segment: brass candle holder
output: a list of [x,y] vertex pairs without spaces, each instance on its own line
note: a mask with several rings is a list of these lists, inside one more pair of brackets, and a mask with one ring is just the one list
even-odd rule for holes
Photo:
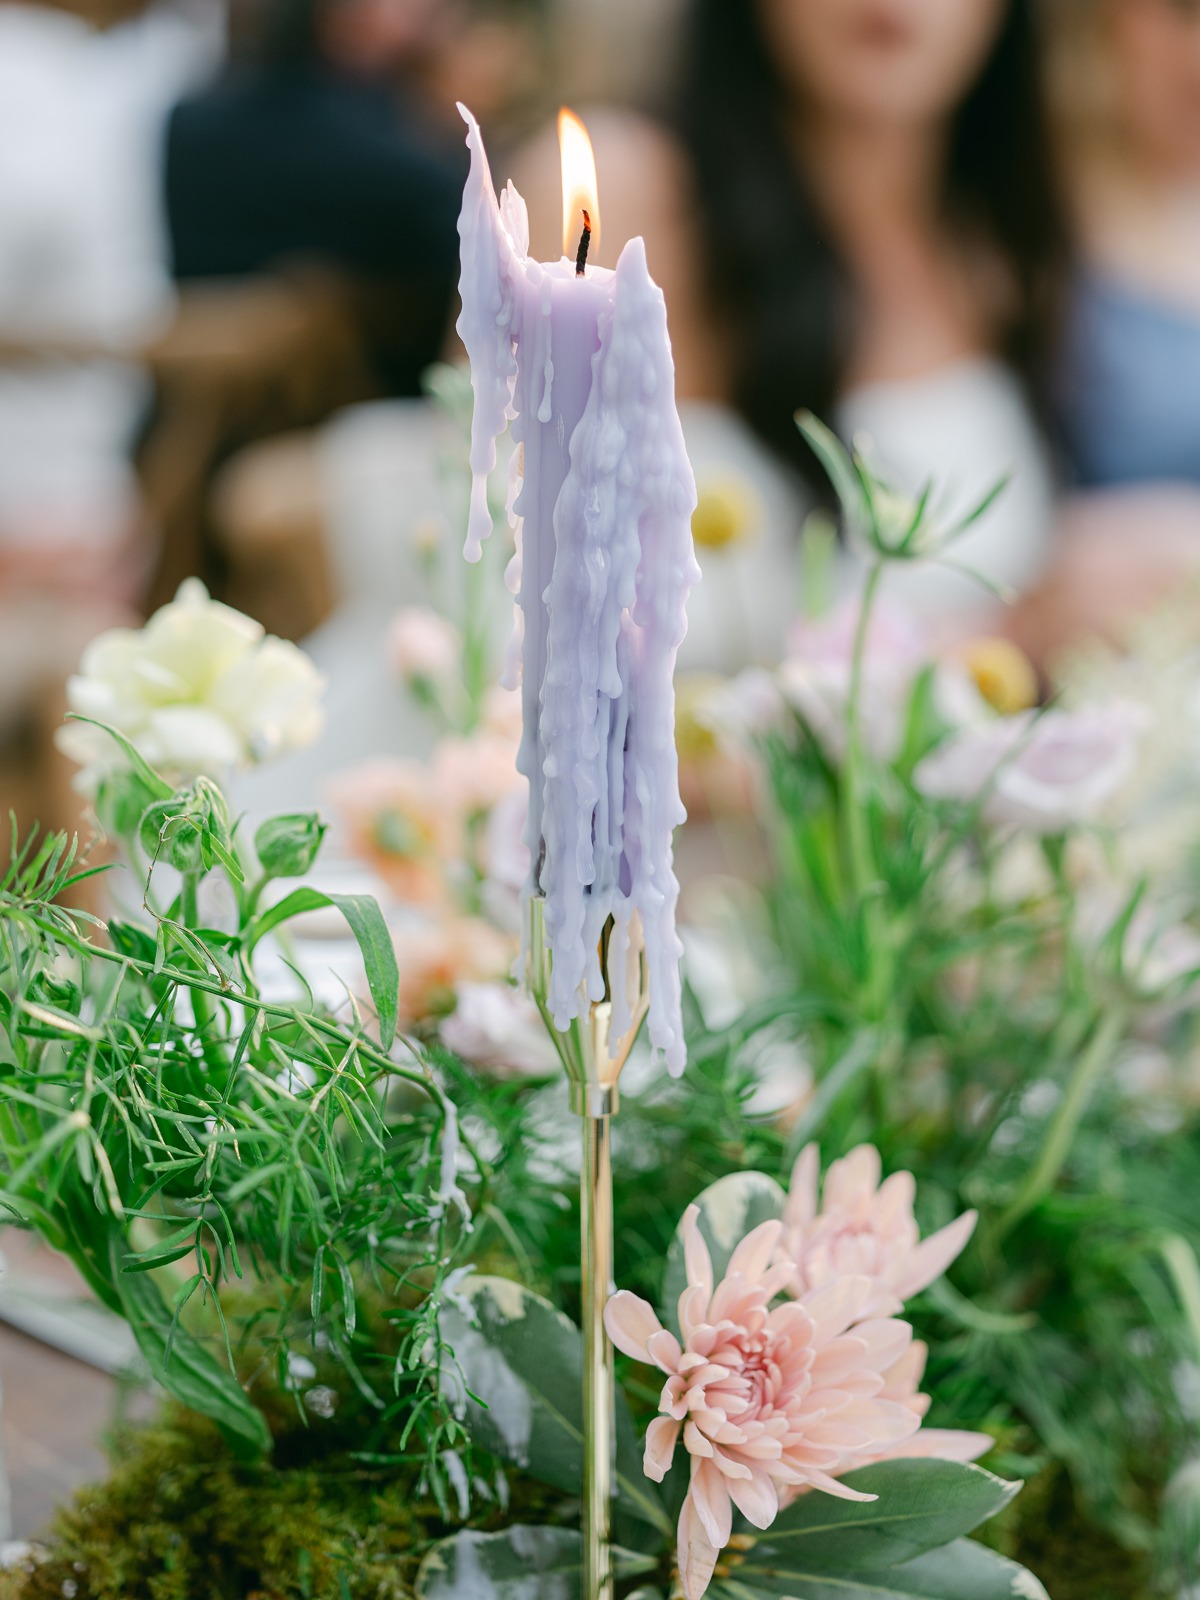
[[615,1472],[614,1390],[613,1352],[603,1322],[604,1309],[614,1290],[611,1120],[619,1108],[618,1080],[648,1011],[644,952],[637,950],[629,1030],[614,1043],[611,1038],[612,1004],[608,964],[611,917],[601,939],[599,955],[606,988],[605,997],[562,1032],[555,1025],[547,1004],[551,964],[544,923],[544,901],[537,895],[530,900],[526,981],[568,1077],[572,1110],[582,1118],[582,1155],[580,1183],[584,1449],[582,1526],[583,1546],[583,1600],[613,1600],[614,1584],[611,1538],[611,1510]]

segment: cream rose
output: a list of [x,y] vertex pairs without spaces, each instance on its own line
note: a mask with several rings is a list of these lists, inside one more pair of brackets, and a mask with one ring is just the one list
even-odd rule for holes
[[[141,629],[113,629],[99,635],[85,649],[79,673],[67,681],[69,709],[120,731],[150,764],[179,781],[202,775],[217,779],[236,767],[257,763],[312,742],[321,730],[324,679],[312,662],[296,645],[266,634],[259,623],[212,599],[199,579],[187,579],[173,601],[156,612]],[[81,766],[76,785],[92,793],[105,773],[120,769],[125,759],[118,744],[99,728],[73,721],[58,732],[60,748]]]

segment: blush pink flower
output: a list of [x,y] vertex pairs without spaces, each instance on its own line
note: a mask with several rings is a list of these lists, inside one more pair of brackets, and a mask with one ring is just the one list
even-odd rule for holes
[[763,1223],[740,1242],[719,1285],[714,1285],[711,1257],[698,1227],[699,1207],[691,1206],[683,1223],[687,1285],[679,1300],[680,1339],[662,1326],[649,1303],[623,1290],[610,1299],[604,1320],[616,1348],[667,1373],[657,1415],[646,1434],[645,1474],[660,1482],[670,1468],[680,1436],[691,1461],[691,1478],[678,1526],[678,1565],[685,1600],[699,1600],[708,1587],[720,1551],[730,1539],[734,1506],[757,1528],[770,1527],[785,1496],[809,1486],[849,1499],[873,1499],[841,1484],[837,1475],[889,1451],[918,1429],[920,1419],[912,1405],[884,1396],[885,1374],[896,1366],[911,1342],[911,1328],[897,1320],[864,1317],[876,1290],[870,1277],[838,1277],[799,1299],[771,1304],[795,1275],[792,1262],[776,1260],[783,1226],[778,1220]]
[[402,609],[393,620],[388,634],[387,647],[392,666],[406,681],[437,682],[451,678],[461,671],[462,641],[457,629],[445,618],[428,608],[411,607]]
[[896,1172],[881,1183],[881,1161],[876,1148],[863,1144],[830,1166],[819,1198],[819,1149],[810,1143],[795,1162],[783,1218],[782,1254],[796,1266],[790,1289],[799,1296],[850,1274],[863,1274],[874,1286],[864,1316],[888,1316],[899,1310],[903,1303],[939,1277],[964,1248],[974,1229],[977,1214],[970,1210],[922,1241],[913,1213],[915,1182],[910,1172]]
[[352,853],[371,864],[401,901],[408,903],[433,903],[445,897],[445,866],[462,854],[462,831],[459,816],[446,805],[428,768],[412,760],[377,758],[341,772],[327,786],[327,799],[342,821],[347,846]]
[[[985,1433],[957,1429],[921,1428],[918,1432],[881,1453],[873,1459],[903,1459],[922,1457],[961,1462],[973,1462],[992,1448],[994,1441]],[[879,1396],[907,1407],[921,1423],[929,1409],[932,1397],[920,1392],[929,1349],[923,1341],[914,1340],[884,1376],[884,1386]]]

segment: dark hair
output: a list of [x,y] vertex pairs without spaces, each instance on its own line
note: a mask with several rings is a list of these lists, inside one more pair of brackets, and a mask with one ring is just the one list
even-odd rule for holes
[[[789,96],[761,31],[755,0],[694,0],[676,123],[696,173],[710,290],[729,318],[735,353],[734,403],[773,451],[812,476],[814,462],[793,424],[793,412],[802,405],[829,419],[842,387],[855,315],[855,288],[785,141],[784,117]],[[1031,0],[1011,0],[989,57],[953,118],[943,194],[944,211],[999,252],[1012,277],[1017,296],[1002,352],[1024,380],[1040,412],[1066,265],[1067,231],[1055,181]]]

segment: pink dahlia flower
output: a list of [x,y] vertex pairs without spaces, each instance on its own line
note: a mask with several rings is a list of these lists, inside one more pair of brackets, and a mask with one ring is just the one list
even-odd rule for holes
[[[922,1428],[918,1432],[883,1452],[876,1459],[890,1459],[922,1457],[961,1462],[973,1462],[992,1448],[994,1441],[985,1433],[956,1429]],[[920,1392],[929,1350],[923,1341],[914,1340],[884,1376],[884,1387],[880,1392],[880,1398],[891,1400],[908,1408],[920,1422],[929,1410],[931,1397]]]
[[819,1201],[819,1149],[812,1143],[802,1151],[795,1164],[783,1217],[782,1255],[796,1265],[790,1288],[798,1296],[850,1274],[866,1275],[874,1289],[863,1315],[888,1316],[899,1310],[903,1303],[939,1277],[964,1248],[974,1228],[977,1214],[970,1210],[923,1241],[913,1215],[915,1180],[910,1172],[896,1172],[881,1183],[881,1162],[877,1149],[864,1143],[830,1166]]
[[871,1499],[838,1482],[837,1475],[888,1453],[919,1428],[920,1417],[910,1403],[885,1396],[886,1379],[909,1347],[912,1331],[904,1322],[866,1316],[876,1291],[869,1276],[838,1277],[798,1299],[771,1305],[795,1274],[791,1261],[776,1261],[783,1223],[768,1221],[743,1238],[729,1261],[725,1277],[715,1288],[710,1254],[698,1228],[699,1208],[691,1206],[683,1223],[687,1285],[679,1300],[680,1340],[662,1326],[649,1303],[623,1290],[610,1299],[604,1319],[614,1345],[635,1359],[656,1365],[667,1374],[657,1415],[647,1433],[643,1470],[657,1482],[668,1473],[680,1435],[691,1460],[691,1479],[678,1527],[678,1567],[686,1600],[699,1600],[708,1587],[720,1551],[730,1538],[734,1505],[757,1528],[769,1527],[785,1497],[808,1485],[848,1499]]

